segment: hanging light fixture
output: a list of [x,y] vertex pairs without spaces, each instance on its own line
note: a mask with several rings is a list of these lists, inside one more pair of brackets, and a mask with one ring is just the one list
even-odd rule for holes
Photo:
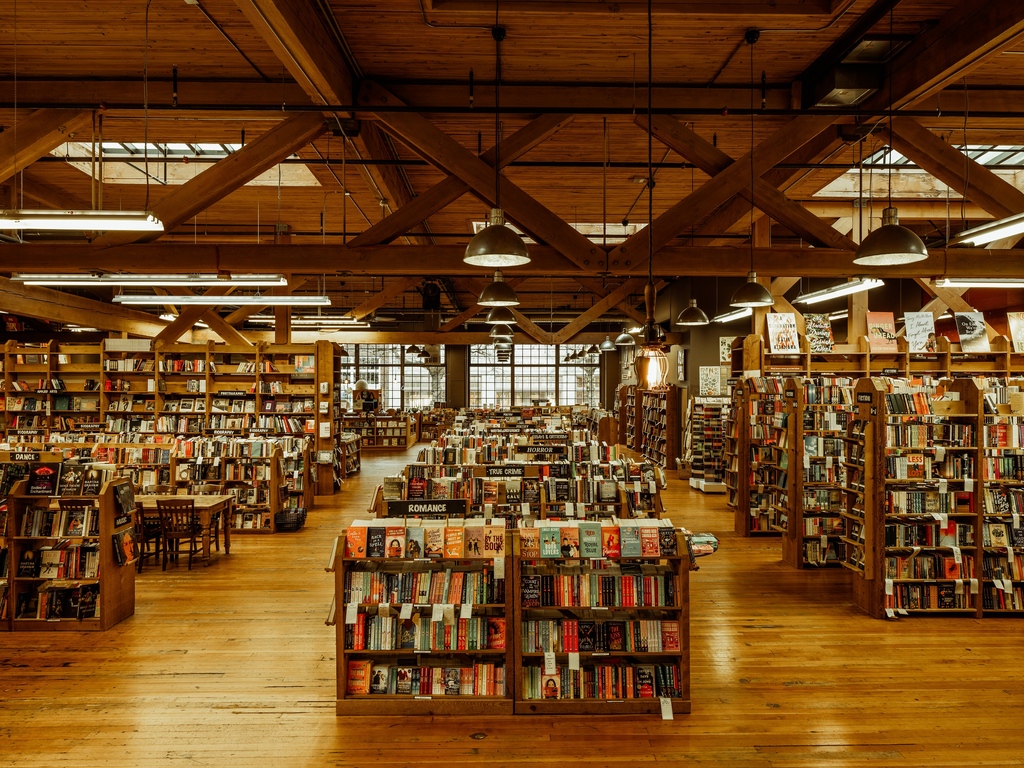
[[511,339],[514,335],[514,331],[512,327],[506,324],[498,324],[493,326],[489,334],[491,338],[507,337]]
[[919,236],[905,227],[899,225],[897,209],[892,205],[892,170],[891,147],[893,99],[892,92],[893,62],[892,58],[893,40],[893,2],[889,9],[890,32],[889,49],[889,127],[890,137],[887,145],[888,169],[888,199],[887,206],[882,213],[882,225],[864,238],[857,249],[853,263],[860,265],[875,266],[898,265],[913,263],[928,259],[927,249]]
[[419,351],[417,355],[421,360],[425,362],[432,357],[431,353],[424,347]]
[[635,346],[635,339],[625,328],[616,338],[613,343],[617,346]]
[[414,355],[419,354],[420,350],[418,346],[414,344],[405,349],[405,355]]
[[494,281],[486,287],[480,295],[477,303],[483,306],[493,307],[500,306],[518,306],[520,302],[515,292],[508,283],[504,282],[502,272],[498,269],[494,274]]
[[616,349],[615,343],[610,339],[610,335],[606,335],[606,339],[600,343],[599,348],[600,352],[605,353],[610,352],[614,352]]
[[471,265],[497,268],[524,265],[531,261],[526,245],[520,236],[504,224],[504,216],[501,206],[500,118],[501,44],[506,35],[506,29],[497,23],[497,0],[496,1],[495,25],[491,29],[495,45],[496,59],[495,72],[495,204],[490,213],[490,223],[473,237],[467,246],[463,261]]
[[884,281],[879,279],[858,277],[821,290],[798,295],[794,300],[794,303],[812,304],[826,301],[830,299],[849,295],[884,286]]
[[491,325],[497,325],[502,324],[509,325],[513,325],[517,324],[516,317],[508,307],[502,306],[491,308],[485,319],[485,323]]
[[596,354],[600,354],[600,351],[596,344],[592,344],[586,351],[586,355]]
[[648,135],[647,157],[648,173],[647,181],[648,201],[648,281],[644,289],[645,307],[646,311],[642,346],[638,351],[633,363],[637,381],[650,391],[666,387],[668,368],[667,356],[663,348],[662,340],[664,333],[655,321],[656,293],[653,277],[654,248],[653,243],[653,112],[652,97],[653,75],[653,23],[652,0],[648,0],[647,7],[648,37],[647,119]]
[[755,182],[754,159],[755,138],[754,129],[754,97],[753,93],[754,73],[754,62],[753,47],[759,39],[759,29],[748,29],[745,35],[745,41],[750,47],[750,98],[751,102],[750,145],[749,163],[750,167],[750,269],[746,282],[735,291],[730,301],[730,306],[744,308],[768,307],[774,305],[774,299],[769,291],[758,282],[754,266],[754,196]]
[[705,312],[698,307],[696,299],[691,298],[686,308],[680,312],[675,321],[677,325],[688,326],[701,326],[709,324],[709,319]]

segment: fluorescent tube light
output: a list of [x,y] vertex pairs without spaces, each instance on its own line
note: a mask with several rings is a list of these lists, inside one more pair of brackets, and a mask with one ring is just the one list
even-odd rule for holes
[[1024,213],[1019,213],[1003,219],[986,223],[970,229],[965,230],[950,238],[947,245],[982,245],[1018,234],[1024,233]]
[[868,278],[855,278],[846,282],[824,289],[800,295],[795,299],[795,303],[812,304],[843,296],[849,295],[884,286],[884,282],[878,279]]
[[246,287],[264,287],[287,286],[287,278],[278,274],[244,274],[220,276],[216,274],[102,274],[98,275],[80,274],[44,274],[15,274],[10,280],[28,285],[73,287],[104,286],[173,287],[180,286],[215,286],[228,285]]
[[748,307],[744,307],[712,318],[712,322],[719,323],[724,323],[743,318],[752,316],[752,308]]
[[147,295],[122,295],[113,296],[113,303],[132,305],[168,305],[245,306],[259,305],[276,306],[331,306],[330,297],[320,295],[265,296],[257,295],[228,295],[216,296],[182,295],[178,296],[172,295],[165,296]]
[[163,222],[151,213],[143,211],[60,211],[38,210],[10,210],[0,212],[0,229],[61,230],[88,231],[164,231]]
[[935,281],[935,286],[945,288],[1024,288],[1024,279],[980,278],[945,278]]
[[831,321],[833,320],[848,319],[848,310],[841,310],[829,314],[827,318]]

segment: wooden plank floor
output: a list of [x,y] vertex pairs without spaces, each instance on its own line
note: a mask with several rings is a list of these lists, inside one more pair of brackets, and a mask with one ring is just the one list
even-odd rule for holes
[[719,534],[723,547],[692,578],[693,714],[667,722],[652,717],[451,719],[337,718],[334,714],[334,629],[323,625],[332,594],[332,576],[323,571],[333,539],[351,518],[362,515],[378,478],[402,467],[406,454],[366,455],[362,470],[339,495],[323,500],[300,533],[234,537],[232,554],[203,569],[146,570],[138,582],[136,616],[105,633],[0,633],[0,767],[205,765],[238,766],[558,765],[581,757],[587,766],[636,765],[770,767],[781,766],[1024,766],[1024,622],[1011,620],[916,619],[890,623],[867,618],[853,611],[843,571],[798,573],[781,565],[778,541],[736,539],[722,496],[703,497],[673,478],[666,496],[674,521]]

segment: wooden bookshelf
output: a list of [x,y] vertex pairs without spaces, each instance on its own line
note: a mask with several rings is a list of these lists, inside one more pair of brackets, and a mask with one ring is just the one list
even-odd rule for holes
[[[8,527],[11,564],[9,579],[9,628],[14,631],[105,631],[135,612],[135,570],[132,559],[120,565],[114,555],[114,534],[133,530],[132,514],[121,514],[115,500],[115,488],[129,481],[121,479],[104,483],[98,496],[62,496],[62,500],[85,502],[92,505],[95,522],[83,531],[83,535],[71,535],[57,531],[57,536],[26,533],[22,527],[29,510],[41,508],[58,509],[56,500],[48,496],[27,495],[27,480],[19,481],[8,497],[9,517]],[[68,562],[84,563],[87,551],[94,551],[98,570],[96,577],[84,578],[73,573],[61,578],[47,578],[39,575],[40,551],[64,546]],[[95,594],[95,615],[80,619],[70,616],[70,607],[80,601],[83,589]],[[36,564],[32,576],[22,573],[20,567],[28,552],[34,552]],[[47,463],[60,460],[59,454],[37,454],[38,460]],[[9,454],[0,459],[19,459],[19,454]]]
[[344,414],[342,421],[344,431],[360,435],[362,441],[361,446],[362,450],[373,449],[407,449],[417,442],[413,419],[406,412],[392,415],[370,414]]
[[[727,448],[735,438],[730,417],[729,398],[698,396],[692,398],[690,406],[691,450],[691,471],[689,486],[705,493],[715,493],[728,492],[731,497],[736,489],[737,470],[726,461]],[[735,456],[730,454],[730,461]]]
[[[936,392],[946,395],[937,401],[923,387],[915,391],[892,379],[871,378],[858,381],[855,391],[859,419],[853,430],[863,432],[864,499],[862,504],[863,520],[863,555],[851,556],[864,562],[854,583],[854,603],[876,619],[924,613],[982,617],[982,601],[978,589],[981,567],[983,520],[979,474],[982,427],[981,392],[975,379],[946,380]],[[851,529],[847,542],[856,551],[860,534]],[[855,447],[851,469],[859,469],[860,458]],[[856,514],[849,517],[856,524]]]
[[664,468],[671,468],[681,456],[682,416],[683,402],[680,388],[674,385],[668,385],[662,390],[639,390],[641,411],[640,416],[640,452],[650,460]]
[[337,457],[334,465],[340,472],[341,480],[361,470],[361,440],[358,435],[344,431],[337,440]]
[[[356,526],[351,526],[338,541],[331,565],[335,575],[337,687],[337,715],[456,715],[469,716],[508,715],[513,713],[512,689],[515,680],[513,647],[514,627],[510,583],[512,574],[510,533],[500,528],[483,529],[500,538],[502,549],[497,555],[447,558],[367,557],[368,548],[357,554],[346,542]],[[399,520],[389,531],[384,520],[363,531],[367,541],[379,530],[382,543],[395,539],[399,530],[405,536],[405,527]],[[350,665],[367,664],[368,688],[377,692],[362,693],[350,687]],[[408,586],[397,594],[369,589],[371,579],[403,580]],[[442,677],[440,686],[412,690],[412,680],[427,676],[423,669],[438,670],[429,674]],[[442,588],[411,593],[411,578],[436,580]],[[470,691],[463,686],[465,673],[458,674],[459,681],[444,685],[445,670],[470,670]],[[449,624],[449,643],[425,637]],[[372,632],[373,625],[386,623],[394,629],[390,635]],[[464,573],[462,591],[451,586],[451,574]],[[413,622],[428,627],[409,638],[400,629],[410,630]],[[384,683],[374,682],[374,674],[386,668]],[[398,675],[407,673],[411,679],[399,689]],[[480,588],[472,595],[466,586],[474,580]],[[403,610],[411,617],[407,624],[400,618]],[[502,684],[495,683],[500,669]],[[357,641],[357,632],[367,640]],[[480,695],[489,687],[492,694]],[[356,589],[366,584],[366,592]],[[493,639],[503,635],[503,642]]]
[[[516,678],[513,685],[516,714],[542,715],[565,714],[653,714],[661,712],[660,694],[668,696],[673,713],[690,713],[689,652],[689,561],[685,540],[671,528],[677,554],[630,558],[611,556],[603,560],[575,558],[542,558],[524,552],[521,530],[514,539],[513,578],[512,590],[515,603],[515,626],[514,641]],[[546,579],[585,580],[588,575],[607,578],[608,588],[596,594],[570,588],[567,593],[545,588]],[[640,621],[649,622],[647,632],[659,621],[657,642],[652,634],[637,643],[638,633],[625,640],[620,648],[614,639],[604,643],[600,638],[617,638],[617,631],[609,622],[620,628],[624,637]],[[580,624],[593,627],[593,650],[576,650]],[[620,689],[600,690],[589,682],[612,679],[610,668],[619,670],[623,683]],[[676,636],[678,648],[660,651],[663,636]],[[646,579],[648,600],[634,583]],[[622,597],[636,588],[637,601]],[[675,632],[665,633],[673,625]]]
[[844,548],[847,475],[847,430],[856,415],[854,401],[853,380],[846,378],[787,379],[785,386],[789,477],[788,520],[783,541],[783,561],[795,568],[839,566],[844,558]]
[[591,408],[587,410],[584,426],[593,439],[612,445],[619,443],[619,423],[614,413],[597,408]]
[[737,486],[735,495],[734,516],[734,529],[740,536],[763,535],[779,535],[779,510],[771,506],[771,486],[778,486],[779,464],[775,449],[775,414],[783,411],[783,394],[784,380],[776,377],[750,377],[736,384],[731,404],[735,430],[734,454],[730,458],[735,460]]

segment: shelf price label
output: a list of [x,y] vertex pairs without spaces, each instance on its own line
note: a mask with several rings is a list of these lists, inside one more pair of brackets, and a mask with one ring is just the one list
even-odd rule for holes
[[661,712],[661,716],[663,720],[674,720],[674,715],[671,698],[663,696],[659,697]]

